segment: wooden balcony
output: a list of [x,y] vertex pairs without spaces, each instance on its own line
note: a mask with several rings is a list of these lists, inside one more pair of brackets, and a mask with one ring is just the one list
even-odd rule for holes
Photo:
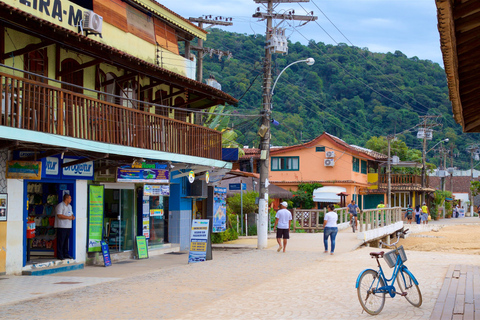
[[[392,190],[399,190],[411,191],[418,190],[422,188],[422,177],[418,175],[408,174],[391,174],[391,184]],[[379,189],[387,189],[388,181],[388,174],[379,174],[379,178],[378,183]],[[429,179],[427,175],[426,180],[426,186],[428,186]]]
[[0,73],[0,88],[2,108],[2,116],[0,120],[0,125],[16,128],[77,138],[106,143],[201,157],[221,160],[221,133],[215,130],[115,104],[31,80]]

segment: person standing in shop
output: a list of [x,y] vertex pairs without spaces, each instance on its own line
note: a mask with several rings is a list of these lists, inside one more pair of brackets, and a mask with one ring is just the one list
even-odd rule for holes
[[68,253],[68,241],[72,227],[72,222],[75,218],[71,204],[72,199],[71,195],[67,194],[66,193],[63,197],[63,201],[56,206],[55,213],[55,227],[57,231],[57,258],[61,260],[69,259],[73,259]]

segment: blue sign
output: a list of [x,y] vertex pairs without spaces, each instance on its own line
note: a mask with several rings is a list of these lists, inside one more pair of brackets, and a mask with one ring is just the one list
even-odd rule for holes
[[234,184],[229,184],[229,190],[235,191],[236,190],[246,190],[246,183],[236,183]]
[[110,256],[109,249],[109,248],[106,242],[105,241],[101,241],[101,248],[104,260],[104,265],[105,267],[113,265],[112,264]]

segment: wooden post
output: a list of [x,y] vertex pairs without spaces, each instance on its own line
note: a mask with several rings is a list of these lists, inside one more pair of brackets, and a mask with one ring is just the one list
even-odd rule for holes
[[295,232],[296,228],[296,208],[294,208],[293,211],[293,232]]

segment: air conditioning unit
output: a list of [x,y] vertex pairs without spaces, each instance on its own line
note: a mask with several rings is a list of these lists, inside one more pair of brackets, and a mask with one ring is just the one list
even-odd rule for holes
[[89,31],[93,33],[102,33],[103,17],[89,10],[90,11],[84,11],[83,28],[85,30]]
[[325,159],[324,162],[324,166],[329,167],[333,167],[335,163],[336,162],[332,159]]
[[335,156],[335,152],[333,151],[326,151],[326,157],[329,158],[334,158]]

